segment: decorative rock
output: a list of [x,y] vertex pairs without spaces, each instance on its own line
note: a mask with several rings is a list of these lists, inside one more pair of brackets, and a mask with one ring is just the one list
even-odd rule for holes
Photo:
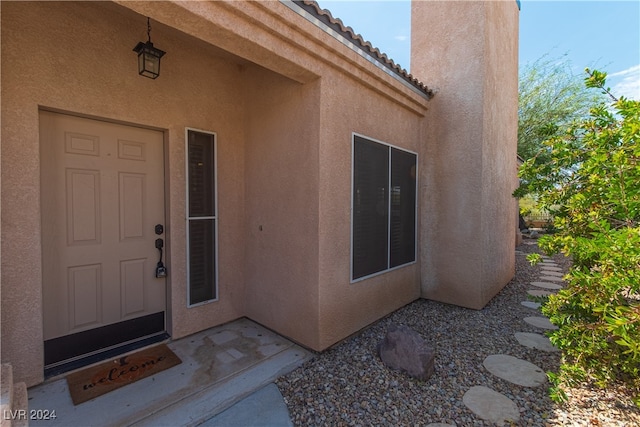
[[521,304],[527,308],[536,309],[536,310],[540,308],[541,305],[542,304],[531,301],[522,301]]
[[548,318],[544,317],[525,317],[524,321],[533,326],[544,329],[555,330],[559,328],[550,322]]
[[528,290],[527,293],[532,296],[537,297],[548,296],[552,294],[552,292],[540,290]]
[[379,356],[385,365],[393,369],[403,371],[415,378],[422,380],[426,380],[434,373],[434,351],[418,333],[403,325],[391,325],[389,328],[385,337],[378,347]]
[[557,284],[546,282],[542,282],[536,281],[530,283],[531,285],[546,289],[558,290],[563,288],[561,286]]
[[504,395],[484,386],[474,386],[463,395],[463,402],[470,410],[483,419],[502,426],[506,422],[515,422],[519,420],[519,409],[515,403]]
[[539,334],[531,333],[519,332],[515,333],[515,337],[520,344],[526,347],[537,349],[543,351],[551,352],[555,352],[560,351],[550,342],[549,338]]
[[537,366],[529,362],[512,356],[501,354],[487,356],[483,363],[484,367],[490,372],[495,375],[514,384],[529,387],[534,387],[539,386],[545,383],[547,379],[545,372]]

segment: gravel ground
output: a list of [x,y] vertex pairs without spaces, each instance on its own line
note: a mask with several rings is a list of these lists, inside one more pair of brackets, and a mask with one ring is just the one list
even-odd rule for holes
[[[559,353],[550,353],[524,347],[514,337],[515,332],[542,332],[521,319],[537,312],[520,304],[527,299],[526,290],[535,288],[528,284],[538,279],[540,268],[530,266],[525,257],[526,253],[539,251],[535,242],[525,240],[516,253],[516,276],[484,309],[477,311],[426,300],[418,300],[402,308],[334,347],[320,354],[300,368],[276,381],[285,399],[293,422],[296,426],[335,425],[412,426],[433,423],[447,423],[458,426],[488,426],[492,424],[479,418],[463,404],[462,397],[471,387],[482,385],[504,394],[516,403],[520,411],[520,426],[640,426],[640,411],[632,402],[628,393],[621,389],[599,390],[587,387],[569,390],[570,403],[560,406],[549,400],[547,386],[531,388],[514,385],[491,374],[482,365],[484,359],[491,354],[506,354],[526,360],[548,371],[556,371],[559,363]],[[391,323],[405,325],[419,332],[436,351],[434,376],[423,382],[385,368],[375,350]],[[571,263],[561,255],[556,255],[553,260],[566,270]]]

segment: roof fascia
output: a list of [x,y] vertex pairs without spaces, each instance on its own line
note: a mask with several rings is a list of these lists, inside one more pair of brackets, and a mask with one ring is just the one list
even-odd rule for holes
[[336,30],[292,0],[280,0],[280,2],[296,13],[315,25],[329,35],[351,50],[355,52],[386,74],[393,78],[415,93],[430,100],[434,94],[430,89],[421,90],[384,64],[370,52],[366,50],[347,37]]

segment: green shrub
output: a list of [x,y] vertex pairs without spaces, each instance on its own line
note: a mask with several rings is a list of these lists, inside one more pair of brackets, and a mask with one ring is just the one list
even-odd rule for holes
[[540,248],[547,254],[561,253],[572,257],[573,263],[567,278],[567,286],[548,299],[541,310],[559,329],[549,334],[551,342],[563,351],[559,373],[549,375],[552,385],[552,397],[559,401],[567,398],[562,388],[586,381],[603,387],[614,382],[624,382],[635,394],[636,404],[640,404],[640,102],[613,96],[605,84],[606,73],[587,70],[586,86],[590,88],[598,88],[609,96],[611,103],[593,106],[588,118],[575,122],[562,134],[546,141],[544,151],[552,161],[536,164],[535,159],[530,159],[521,167],[520,174],[523,183],[514,195],[536,194],[542,208],[552,210],[554,234],[545,235],[539,241]]

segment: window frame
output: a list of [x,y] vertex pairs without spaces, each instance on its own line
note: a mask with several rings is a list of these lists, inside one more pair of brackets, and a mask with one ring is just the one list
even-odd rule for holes
[[[419,182],[419,153],[352,131],[351,140],[351,210],[350,214],[351,218],[350,229],[350,283],[353,284],[402,268],[412,265],[417,263],[418,231],[418,212],[419,200],[418,196]],[[387,190],[387,268],[358,278],[354,278],[354,257],[355,247],[354,242],[355,208],[354,204],[355,196],[355,153],[356,137],[385,146],[388,150],[388,167],[387,171],[388,175]],[[415,156],[415,182],[414,243],[413,260],[406,263],[391,267],[391,213],[392,205],[391,201],[392,195],[391,187],[392,177],[392,148]]]
[[[219,239],[218,194],[218,159],[217,144],[218,142],[217,133],[195,128],[185,127],[185,140],[184,144],[185,150],[185,227],[186,234],[185,237],[186,245],[185,249],[186,259],[187,308],[192,308],[218,301],[219,301],[219,248],[218,243]],[[213,201],[214,207],[212,216],[190,216],[190,203],[189,196],[190,192],[189,169],[189,136],[190,132],[202,133],[213,137],[213,190],[214,194]],[[214,285],[213,289],[214,293],[214,298],[192,304],[190,303],[191,299],[190,243],[190,223],[194,220],[213,220],[214,244]]]

